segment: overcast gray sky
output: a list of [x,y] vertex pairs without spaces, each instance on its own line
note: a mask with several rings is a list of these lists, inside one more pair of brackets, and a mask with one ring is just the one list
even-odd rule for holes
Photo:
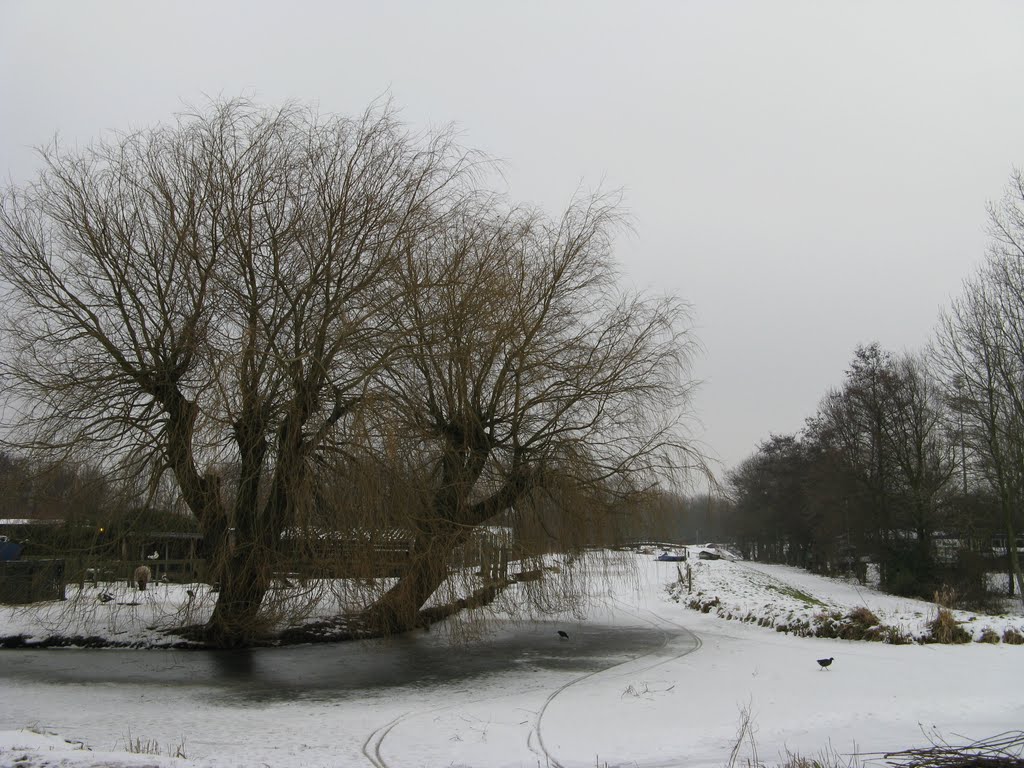
[[1013,167],[1024,165],[1024,2],[781,2],[720,0],[660,2],[291,2],[0,0],[0,168],[18,184],[37,168],[31,148],[58,134],[80,144],[107,131],[169,120],[184,104],[212,96],[247,95],[269,105],[292,99],[318,102],[322,111],[352,114],[389,92],[412,127],[457,124],[465,144],[503,159],[510,196],[558,211],[579,188],[622,188],[636,228],[618,244],[624,277],[640,289],[677,294],[691,303],[703,352],[694,371],[704,382],[695,403],[706,448],[728,468],[743,459],[770,433],[797,431],[828,388],[839,384],[857,343],[876,341],[894,351],[919,349],[928,341],[939,311],[984,255],[986,202],[999,197]]

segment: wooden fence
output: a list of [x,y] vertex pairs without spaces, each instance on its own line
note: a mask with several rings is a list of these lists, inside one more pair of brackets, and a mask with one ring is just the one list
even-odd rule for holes
[[[204,559],[191,557],[182,559],[99,559],[82,556],[72,556],[62,559],[27,559],[0,563],[0,603],[27,603],[49,600],[64,599],[65,584],[76,584],[80,587],[119,582],[134,585],[134,571],[140,564],[150,567],[152,582],[194,583],[209,583],[211,577]],[[368,579],[401,577],[408,567],[411,556],[407,547],[383,546],[369,552],[364,549],[350,557],[338,556],[320,560],[299,557],[283,560],[275,571],[280,577],[316,578],[353,578]],[[486,541],[474,541],[454,550],[449,565],[456,569],[472,569],[488,583],[498,583],[508,578],[510,555],[509,547]]]
[[59,559],[37,560],[0,561],[0,604],[24,604],[43,601],[64,599],[65,572],[65,561]]

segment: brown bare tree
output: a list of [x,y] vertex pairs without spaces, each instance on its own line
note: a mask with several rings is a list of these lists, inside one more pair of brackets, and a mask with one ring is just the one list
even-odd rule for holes
[[412,560],[406,573],[366,614],[370,625],[384,631],[402,631],[414,625],[420,609],[451,572],[449,554],[477,528],[497,519],[513,526],[539,520],[566,548],[604,541],[596,534],[604,512],[623,508],[619,501],[701,461],[681,429],[692,381],[686,372],[693,342],[687,331],[685,307],[676,300],[629,295],[618,287],[611,254],[612,239],[621,222],[614,200],[599,196],[576,201],[556,220],[534,211],[506,208],[492,198],[457,208],[430,238],[409,240],[401,270],[403,301],[393,305],[400,350],[375,375],[383,392],[377,433],[416,498],[402,523],[413,532]]
[[132,472],[172,473],[211,550],[211,577],[220,583],[219,598],[202,637],[220,646],[249,642],[260,629],[260,609],[275,567],[281,533],[301,519],[310,502],[311,467],[345,449],[347,423],[363,401],[369,382],[391,355],[387,318],[394,313],[396,260],[425,233],[436,231],[438,217],[464,193],[474,162],[445,135],[410,137],[387,107],[369,109],[360,119],[324,118],[298,105],[268,111],[243,101],[228,101],[180,116],[176,123],[116,137],[76,152],[55,144],[41,151],[43,169],[33,184],[5,191],[0,210],[0,273],[4,280],[4,412],[18,417],[5,436],[9,445],[57,454],[87,449]]
[[1002,201],[989,209],[991,244],[985,263],[976,275],[965,284],[963,293],[943,316],[933,354],[949,383],[949,400],[963,421],[963,439],[975,457],[980,477],[991,487],[997,498],[1007,538],[1011,593],[1015,582],[1019,593],[1024,600],[1024,574],[1015,544],[1019,529],[1017,520],[1024,495],[1024,307],[1024,176],[1016,171]]

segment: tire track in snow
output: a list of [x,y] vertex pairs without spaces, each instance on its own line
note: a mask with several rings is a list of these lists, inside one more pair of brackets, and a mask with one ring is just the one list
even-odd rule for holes
[[[528,686],[522,690],[503,695],[492,694],[464,700],[460,700],[456,703],[443,706],[432,706],[427,708],[410,711],[405,713],[374,730],[365,740],[362,747],[362,753],[374,768],[392,768],[384,759],[381,750],[385,739],[389,736],[393,729],[404,721],[427,714],[431,714],[451,710],[455,708],[487,701],[493,701],[508,697],[541,690],[541,686]],[[531,747],[535,754],[539,753]]]
[[[664,650],[674,635],[665,629],[670,626],[676,636],[681,633],[689,637],[693,644],[681,652],[636,670],[642,672],[678,659],[701,648],[703,642],[699,636],[684,626],[662,617],[647,609],[640,609],[652,616],[654,620],[646,617],[631,606],[614,597],[609,597],[623,612],[653,627],[662,633],[662,645],[635,657],[587,673],[567,681],[548,694],[535,717],[535,723],[527,736],[527,748],[543,760],[549,768],[566,768],[550,751],[544,741],[542,733],[542,720],[549,705],[569,688],[594,677],[624,666],[635,663]],[[363,743],[362,753],[373,768],[391,768],[383,757],[382,746],[389,734],[404,720],[429,712],[436,712],[467,704],[490,700],[503,697],[491,695],[442,707],[406,712],[373,731]]]
[[657,621],[646,618],[622,601],[610,595],[611,600],[619,605],[622,610],[632,616],[651,625],[663,633],[663,642],[661,646],[638,656],[583,675],[556,688],[547,698],[537,714],[536,725],[528,737],[527,744],[531,751],[537,752],[531,744],[531,738],[535,735],[540,751],[539,756],[543,757],[551,768],[566,768],[551,752],[544,741],[542,730],[542,721],[549,706],[556,698],[570,688],[593,677],[638,661],[661,651],[667,646],[670,640],[670,634],[663,629],[666,624],[688,635],[695,644],[680,653],[639,669],[638,672],[646,671],[661,665],[678,659],[700,649],[704,643],[699,636],[682,625],[662,617],[647,609],[642,609]]
[[381,753],[381,747],[384,740],[391,730],[412,713],[407,712],[392,720],[388,723],[378,728],[371,733],[364,742],[362,748],[362,753],[375,768],[389,768]]

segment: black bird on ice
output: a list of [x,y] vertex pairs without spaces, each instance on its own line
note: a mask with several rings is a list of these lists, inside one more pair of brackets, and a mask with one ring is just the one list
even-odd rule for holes
[[558,632],[557,632],[561,639],[568,639],[569,637],[568,633],[562,630],[558,630]]
[[833,657],[822,659],[818,659],[817,662],[820,665],[821,669],[825,669],[829,667],[833,661]]

